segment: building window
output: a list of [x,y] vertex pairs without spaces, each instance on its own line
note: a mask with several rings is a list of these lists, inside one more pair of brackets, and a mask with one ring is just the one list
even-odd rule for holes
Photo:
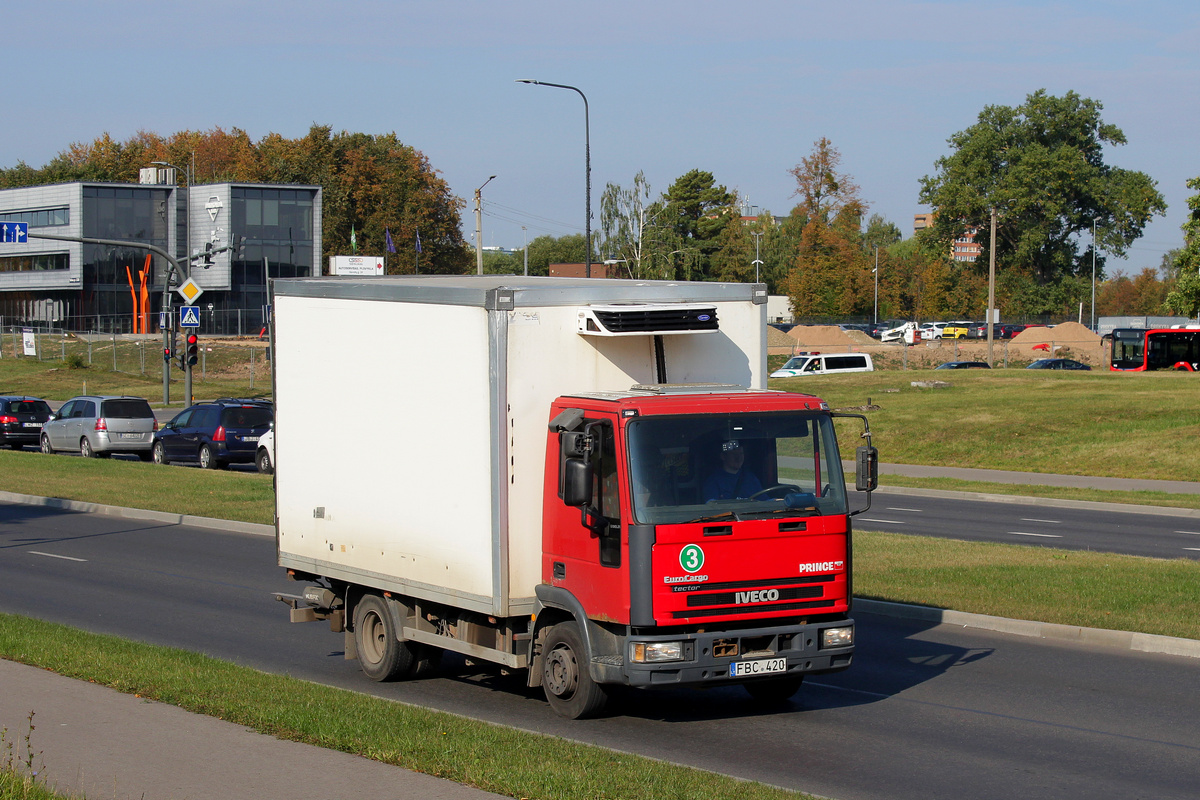
[[0,257],[0,272],[24,272],[58,270],[67,270],[70,266],[68,253],[52,253],[50,254],[41,254]]
[[41,227],[64,226],[69,224],[70,215],[68,207],[0,213],[0,222],[26,222],[30,228]]

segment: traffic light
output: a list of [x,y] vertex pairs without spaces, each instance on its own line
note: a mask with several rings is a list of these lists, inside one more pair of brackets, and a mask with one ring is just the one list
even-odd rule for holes
[[188,366],[196,365],[198,359],[198,336],[192,332],[186,335],[186,362]]
[[206,269],[213,265],[213,245],[211,241],[205,243],[205,249],[203,255],[203,261],[202,266]]
[[245,249],[246,237],[241,235],[232,236],[231,247],[232,258],[237,259],[241,259],[245,254]]
[[170,363],[172,356],[172,349],[169,347],[164,347],[164,361]]

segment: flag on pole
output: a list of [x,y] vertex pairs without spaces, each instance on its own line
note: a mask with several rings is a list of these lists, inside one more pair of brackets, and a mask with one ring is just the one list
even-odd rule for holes
[[357,252],[356,234],[355,229],[352,222],[352,228],[350,238],[350,243],[352,251],[355,255]]
[[416,232],[415,245],[416,253],[420,254],[422,251],[421,241],[418,228]]
[[390,228],[385,228],[385,238],[386,248],[387,252],[391,253],[395,253],[397,252],[392,239],[390,232]]

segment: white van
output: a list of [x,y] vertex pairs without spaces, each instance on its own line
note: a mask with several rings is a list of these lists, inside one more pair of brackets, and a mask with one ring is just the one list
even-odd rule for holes
[[874,371],[871,356],[864,353],[796,355],[790,359],[779,369],[770,374],[771,378],[792,377],[804,375],[815,375]]

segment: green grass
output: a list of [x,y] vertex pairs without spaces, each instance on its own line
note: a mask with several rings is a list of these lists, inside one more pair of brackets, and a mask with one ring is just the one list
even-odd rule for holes
[[274,524],[274,491],[271,477],[257,473],[202,470],[174,465],[170,467],[121,459],[86,459],[61,455],[47,456],[37,452],[0,450],[0,472],[4,477],[2,489],[9,492],[255,523]]
[[650,797],[689,800],[734,797],[744,800],[810,797],[798,793],[554,737],[534,734],[234,665],[196,653],[119,639],[32,619],[0,614],[0,656],[226,720],[275,737],[355,754],[507,796],[533,799]]
[[877,532],[854,531],[855,596],[1018,619],[1200,639],[1200,562],[1188,559],[1165,560],[1140,557],[1003,544],[991,544]]

